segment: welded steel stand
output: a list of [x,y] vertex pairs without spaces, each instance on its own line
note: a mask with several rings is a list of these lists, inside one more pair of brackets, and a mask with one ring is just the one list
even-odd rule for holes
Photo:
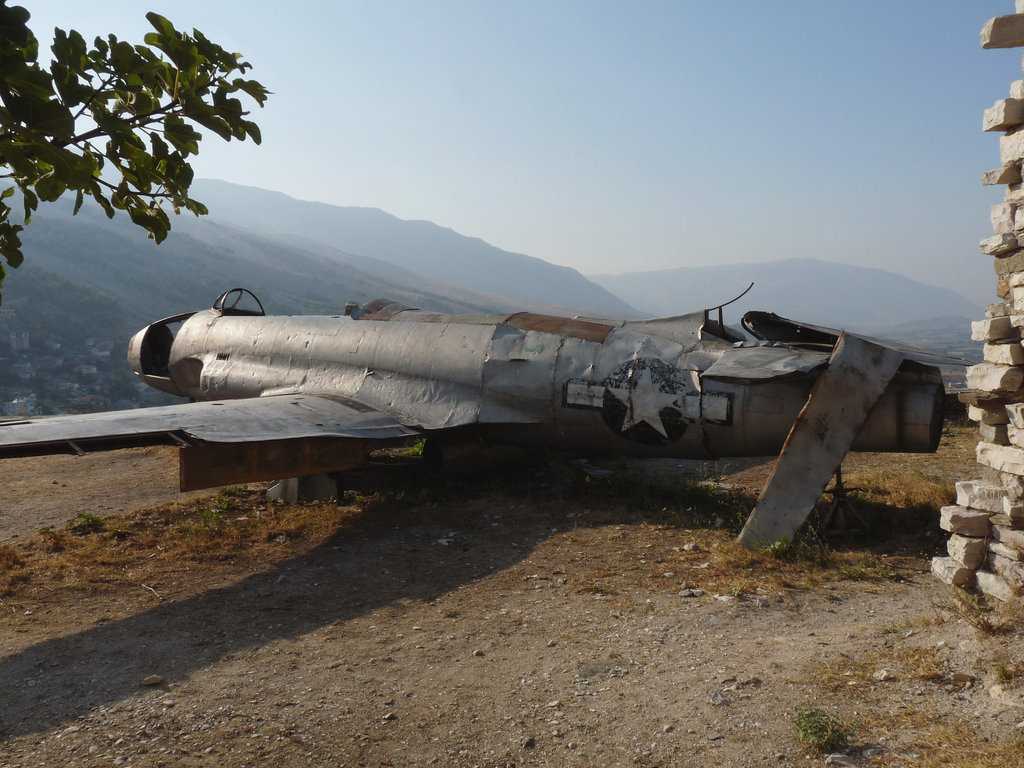
[[844,484],[842,476],[842,466],[836,469],[833,487],[825,492],[833,498],[825,505],[821,521],[821,531],[826,534],[830,532],[837,534],[845,534],[850,532],[850,518],[856,520],[864,530],[868,528],[867,523],[857,510],[848,496],[848,492],[855,489],[847,488]]

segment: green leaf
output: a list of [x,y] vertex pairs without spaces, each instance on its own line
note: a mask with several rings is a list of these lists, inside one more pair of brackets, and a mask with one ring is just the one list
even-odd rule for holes
[[28,48],[33,37],[27,26],[30,15],[24,7],[0,5],[0,40],[21,48]]
[[147,12],[146,18],[159,34],[165,37],[172,37],[177,35],[177,31],[168,19],[154,12]]
[[[207,207],[187,195],[194,176],[189,159],[198,153],[205,132],[227,140],[251,138],[258,144],[262,138],[257,124],[247,118],[250,104],[264,105],[270,91],[256,81],[231,77],[252,68],[239,53],[230,52],[196,31],[184,34],[159,13],[146,14],[153,31],[145,36],[144,44],[130,44],[110,35],[95,38],[91,48],[77,31],[54,30],[48,71],[37,64],[39,43],[28,27],[29,12],[0,0],[0,166],[6,166],[10,185],[0,191],[0,254],[11,267],[22,260],[19,233],[41,201],[53,201],[72,191],[76,214],[88,195],[111,217],[120,209],[159,242],[166,238],[171,221],[160,201],[167,201],[176,213],[183,209],[201,216]],[[20,191],[25,223],[13,224],[7,220],[14,191]]]
[[35,185],[35,189],[41,200],[48,202],[52,202],[58,199],[67,189],[67,185],[60,180],[55,173],[51,171],[39,178]]

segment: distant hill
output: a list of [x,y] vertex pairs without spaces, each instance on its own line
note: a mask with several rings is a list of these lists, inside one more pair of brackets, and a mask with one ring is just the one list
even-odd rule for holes
[[385,262],[413,272],[515,305],[524,302],[552,307],[567,307],[580,313],[618,317],[636,316],[638,312],[617,296],[588,280],[576,270],[551,264],[535,257],[501,250],[478,238],[468,237],[428,221],[405,221],[376,208],[346,207],[297,200],[281,193],[214,180],[196,180],[191,193],[209,207],[211,221],[236,227],[250,234],[258,234],[330,257],[335,249]]
[[904,324],[936,318],[953,318],[966,324],[982,315],[984,308],[950,290],[927,285],[891,272],[812,259],[790,259],[776,262],[681,268],[614,275],[591,275],[590,279],[615,293],[640,310],[655,315],[671,315],[695,309],[716,306],[737,296],[753,282],[753,288],[742,299],[726,308],[726,319],[735,322],[747,310],[763,310],[806,322],[866,332],[876,332]]

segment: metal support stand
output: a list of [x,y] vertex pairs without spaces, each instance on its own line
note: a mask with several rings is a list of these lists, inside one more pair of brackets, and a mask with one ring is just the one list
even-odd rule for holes
[[842,535],[855,530],[850,527],[851,518],[856,520],[863,530],[868,528],[867,524],[848,497],[847,492],[858,489],[846,487],[843,482],[841,464],[835,471],[833,487],[824,492],[832,497],[830,501],[825,504],[821,521],[821,529],[823,533]]

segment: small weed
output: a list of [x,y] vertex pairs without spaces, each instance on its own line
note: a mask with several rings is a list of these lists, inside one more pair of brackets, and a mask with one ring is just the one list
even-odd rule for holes
[[426,437],[418,440],[412,445],[403,451],[401,455],[408,457],[422,457],[426,443]]
[[774,543],[764,550],[764,554],[772,559],[782,562],[793,563],[807,563],[823,567],[833,563],[833,554],[825,543],[817,539],[800,539],[793,541],[787,537],[782,540]]
[[855,731],[852,725],[848,724],[837,716],[828,714],[819,708],[805,707],[797,711],[791,719],[799,740],[816,754],[825,754],[845,751],[849,746],[849,742]]
[[220,526],[223,522],[223,517],[221,513],[209,508],[207,508],[200,512],[200,519],[202,524],[210,526]]
[[994,620],[992,611],[981,604],[977,596],[962,590],[956,590],[950,606],[954,614],[969,624],[981,634],[991,636],[1007,632],[1013,627],[1013,622],[1002,622]]
[[835,565],[836,574],[839,579],[850,581],[866,581],[870,580],[897,581],[902,580],[902,576],[895,572],[891,566],[878,557],[868,554],[851,559],[839,560]]
[[230,486],[223,488],[218,491],[218,495],[224,498],[232,498],[240,496],[247,488],[243,485],[238,485],[234,486]]
[[997,682],[1003,685],[1006,685],[1010,683],[1018,676],[1018,672],[1015,667],[1002,663],[997,663],[994,669]]
[[104,520],[96,515],[81,513],[70,520],[65,526],[65,530],[75,534],[84,535],[103,531],[105,526]]

